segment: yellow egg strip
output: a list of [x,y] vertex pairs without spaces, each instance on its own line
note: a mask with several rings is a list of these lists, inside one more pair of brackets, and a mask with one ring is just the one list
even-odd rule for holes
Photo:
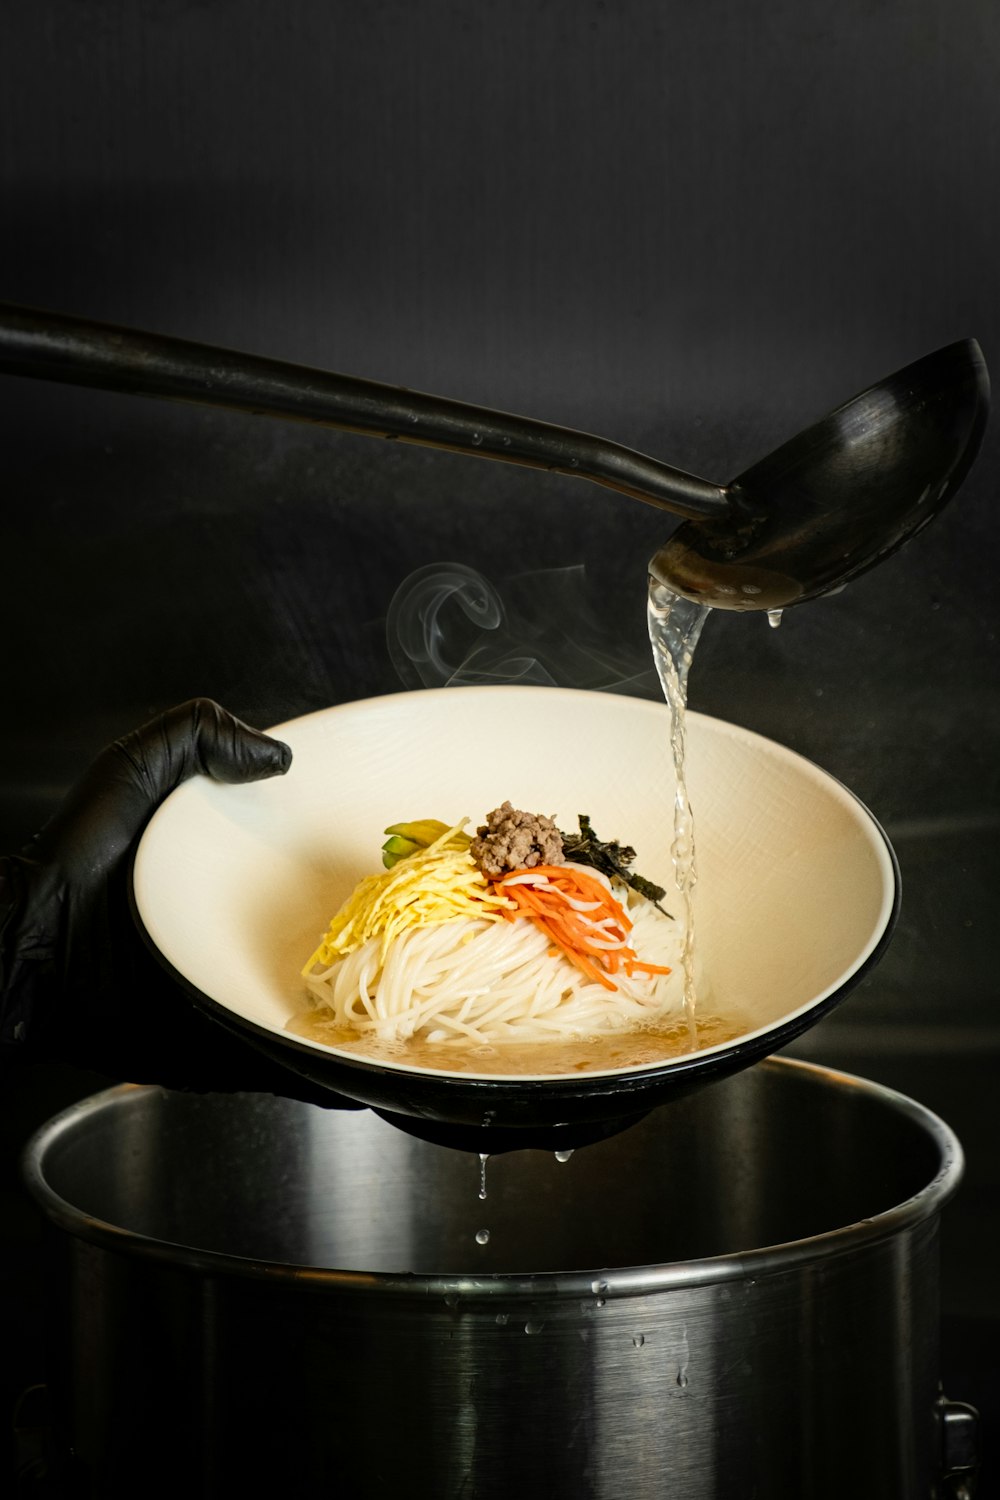
[[463,834],[465,819],[426,848],[402,859],[390,869],[363,879],[336,913],[323,940],[302,971],[307,976],[318,966],[325,967],[359,948],[371,938],[380,934],[382,953],[403,931],[416,926],[430,926],[465,918],[498,920],[513,903],[491,890],[468,851],[468,836]]

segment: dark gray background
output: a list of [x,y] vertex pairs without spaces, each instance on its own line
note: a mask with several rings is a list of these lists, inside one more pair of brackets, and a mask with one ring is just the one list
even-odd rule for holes
[[[990,0],[703,0],[370,1],[363,6],[310,0],[9,0],[0,19],[0,297],[243,348],[449,395],[598,432],[721,482],[864,385],[937,346],[972,334],[1000,369],[1000,9]],[[258,725],[403,685],[385,634],[390,602],[416,569],[457,564],[489,579],[507,610],[505,629],[485,641],[454,605],[441,608],[445,677],[477,651],[492,670],[517,655],[560,684],[656,694],[644,633],[644,564],[669,530],[663,514],[578,482],[296,426],[2,378],[0,847],[15,848],[104,742],[178,699],[206,692]],[[988,1249],[1000,1225],[993,1097],[1000,1074],[995,915],[998,892],[997,425],[955,505],[908,549],[834,598],[791,611],[778,632],[756,617],[712,617],[694,663],[691,705],[788,743],[843,779],[884,822],[903,866],[904,908],[891,953],[864,987],[797,1050],[894,1083],[943,1112],[965,1140],[970,1176],[945,1225],[945,1292],[952,1394],[993,1400],[996,1377],[972,1370],[970,1350],[988,1347],[1000,1306]],[[53,1074],[16,1105],[9,1138],[77,1084]]]

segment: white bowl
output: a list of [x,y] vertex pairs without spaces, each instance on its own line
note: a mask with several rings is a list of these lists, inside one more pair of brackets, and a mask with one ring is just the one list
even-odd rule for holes
[[465,687],[407,693],[351,703],[300,718],[270,731],[291,745],[294,759],[287,776],[240,787],[194,778],[173,793],[151,819],[136,856],[132,886],[139,919],[152,946],[214,1014],[295,1068],[364,1103],[440,1120],[482,1118],[484,1097],[497,1098],[489,1117],[515,1126],[541,1110],[558,1124],[589,1098],[597,1119],[615,1097],[648,1109],[676,1086],[737,1069],[785,1044],[840,1000],[882,953],[898,904],[895,859],[883,833],[863,805],[835,779],[795,753],[744,729],[694,713],[687,715],[687,777],[694,815],[698,870],[694,930],[712,1008],[740,1015],[745,1029],[735,1041],[634,1068],[564,1078],[540,1072],[515,1079],[473,1074],[451,1078],[409,1065],[373,1063],[288,1033],[287,1024],[304,1006],[303,966],[339,905],[360,878],[381,868],[380,847],[386,825],[411,818],[478,819],[505,798],[574,829],[578,812],[589,813],[599,834],[635,845],[639,871],[675,892],[670,852],[675,788],[666,706],[622,696],[536,687]]

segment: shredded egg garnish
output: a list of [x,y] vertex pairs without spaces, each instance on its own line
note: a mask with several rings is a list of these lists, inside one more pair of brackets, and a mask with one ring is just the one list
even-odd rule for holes
[[491,890],[469,852],[469,837],[462,832],[469,819],[464,819],[423,850],[410,855],[389,869],[363,879],[334,917],[323,940],[301,972],[308,976],[316,966],[329,967],[335,960],[356,950],[373,937],[381,936],[382,957],[395,939],[408,928],[441,924],[463,918],[500,920],[512,901]]

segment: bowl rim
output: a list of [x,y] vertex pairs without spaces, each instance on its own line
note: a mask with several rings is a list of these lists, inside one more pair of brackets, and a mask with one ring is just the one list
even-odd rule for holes
[[[245,1040],[281,1054],[292,1067],[294,1058],[320,1068],[324,1060],[343,1078],[343,1073],[393,1080],[415,1087],[427,1083],[444,1092],[485,1092],[511,1098],[543,1090],[550,1099],[575,1099],[610,1086],[621,1099],[649,1083],[742,1067],[786,1046],[846,998],[880,961],[892,937],[902,901],[898,859],[887,834],[865,803],[844,783],[806,756],[759,732],[701,712],[687,710],[686,721],[709,725],[731,739],[765,746],[769,755],[806,769],[810,777],[834,789],[861,814],[874,837],[871,848],[883,857],[884,892],[872,939],[858,958],[822,991],[772,1023],[690,1053],[621,1068],[590,1069],[573,1074],[545,1073],[518,1074],[469,1071],[454,1073],[394,1059],[369,1057],[302,1037],[283,1028],[256,1021],[211,996],[183,974],[153,940],[145,924],[135,890],[135,866],[143,856],[146,834],[157,818],[158,808],[132,855],[127,889],[132,918],[145,944],[157,961],[205,1014]],[[301,725],[378,706],[389,707],[421,699],[463,696],[522,697],[527,693],[607,702],[625,700],[629,706],[658,716],[670,714],[664,700],[534,684],[475,684],[444,688],[418,689],[347,701],[286,720],[265,732],[280,739]]]

